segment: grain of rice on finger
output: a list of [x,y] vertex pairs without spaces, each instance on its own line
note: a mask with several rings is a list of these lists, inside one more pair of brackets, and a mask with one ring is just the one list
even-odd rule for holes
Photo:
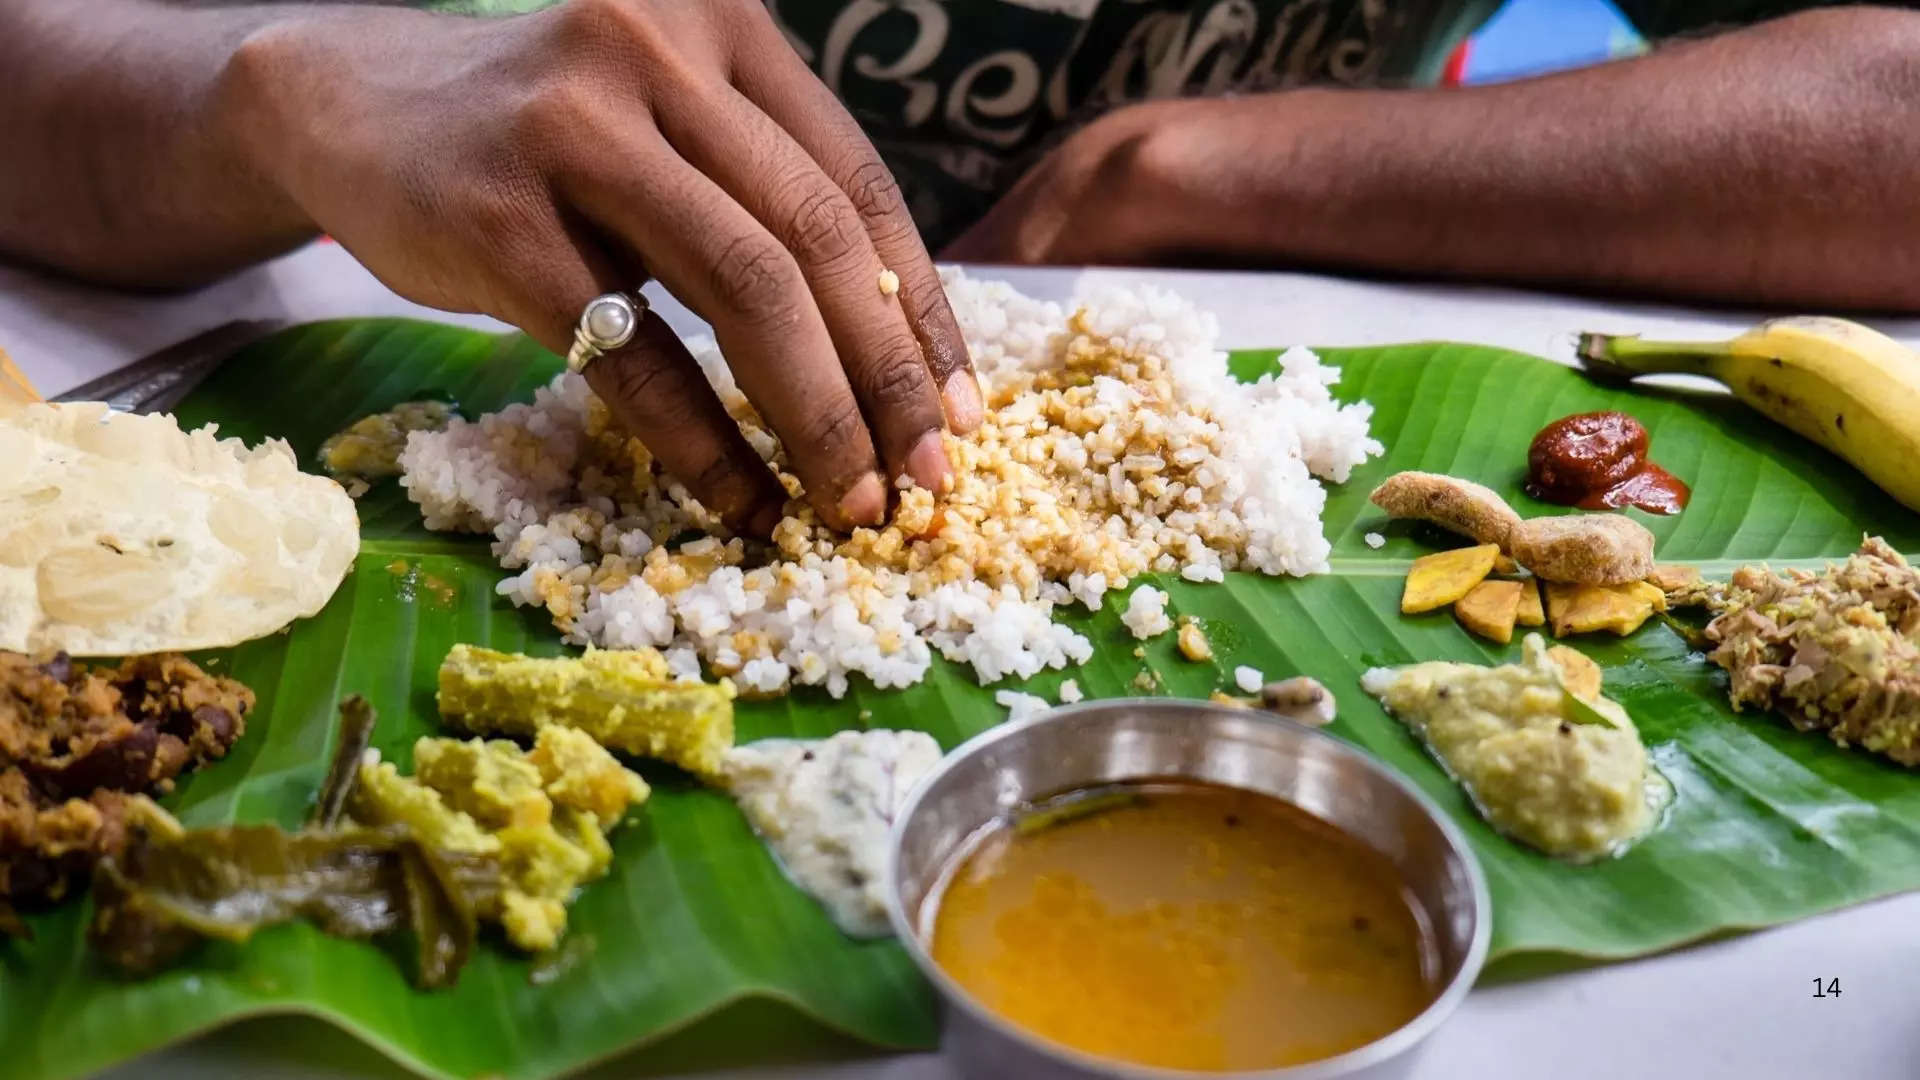
[[[498,590],[518,604],[544,606],[569,641],[609,648],[662,647],[676,675],[697,676],[701,661],[751,695],[821,684],[838,697],[856,672],[881,687],[907,686],[923,678],[934,652],[971,666],[982,684],[1086,661],[1092,643],[1051,617],[1060,605],[1099,607],[1105,594],[1148,572],[1177,573],[1191,582],[1220,581],[1228,569],[1299,575],[1325,571],[1329,549],[1320,524],[1325,488],[1383,449],[1369,434],[1370,405],[1337,403],[1328,391],[1340,374],[1303,347],[1284,353],[1279,372],[1245,384],[1230,376],[1214,318],[1169,291],[1105,287],[1079,297],[1071,311],[950,270],[945,284],[981,378],[989,413],[974,435],[947,440],[956,482],[945,496],[903,486],[891,525],[836,537],[795,497],[769,548],[737,539],[658,467],[640,442],[620,432],[578,375],[561,375],[529,403],[408,438],[402,482],[432,528],[490,533],[507,577]],[[742,394],[710,341],[689,344],[754,448],[777,469],[790,497],[800,494],[781,449]]]

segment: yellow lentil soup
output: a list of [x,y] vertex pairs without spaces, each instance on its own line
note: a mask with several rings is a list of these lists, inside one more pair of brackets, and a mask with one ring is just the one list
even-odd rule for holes
[[1231,1071],[1276,1068],[1330,1057],[1369,1043],[1411,1020],[1437,996],[1432,941],[1395,869],[1379,853],[1310,814],[1272,796],[1202,783],[1158,782],[1077,794],[989,833],[964,857],[938,904],[932,938],[932,958],[972,996],[1001,1017],[1037,1035],[1092,1055],[1130,1063],[1188,1070]]

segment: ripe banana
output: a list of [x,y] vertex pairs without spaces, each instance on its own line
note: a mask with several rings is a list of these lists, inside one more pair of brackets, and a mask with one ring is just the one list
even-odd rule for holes
[[1649,342],[1634,336],[1581,334],[1578,352],[1584,368],[1597,376],[1626,378],[1653,373],[1688,373],[1708,376],[1726,384],[1740,401],[1841,456],[1905,506],[1920,512],[1920,353],[1870,328],[1837,317],[1801,316],[1770,320],[1729,341],[1706,343]]

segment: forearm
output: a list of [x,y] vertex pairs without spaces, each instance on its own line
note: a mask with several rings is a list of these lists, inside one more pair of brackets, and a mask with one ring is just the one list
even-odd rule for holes
[[230,94],[223,92],[232,59],[248,35],[276,19],[290,18],[288,7],[184,9],[150,0],[9,0],[0,6],[0,66],[9,88],[0,97],[0,146],[6,146],[6,166],[0,166],[0,253],[86,278],[130,285],[164,286],[192,283],[286,249],[313,235],[313,224],[265,177],[256,149],[248,144]]
[[1185,208],[1150,244],[1162,258],[1190,254],[1673,294],[1704,298],[1841,307],[1920,309],[1920,14],[1860,9],[1796,17],[1624,62],[1548,78],[1485,88],[1423,92],[1298,92],[1232,101],[1182,124],[1163,124],[1146,144],[1147,203]]

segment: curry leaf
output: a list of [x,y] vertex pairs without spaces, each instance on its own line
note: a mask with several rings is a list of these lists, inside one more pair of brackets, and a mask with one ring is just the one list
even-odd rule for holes
[[1569,723],[1616,728],[1620,725],[1593,705],[1568,690],[1563,690],[1562,713],[1564,719]]

